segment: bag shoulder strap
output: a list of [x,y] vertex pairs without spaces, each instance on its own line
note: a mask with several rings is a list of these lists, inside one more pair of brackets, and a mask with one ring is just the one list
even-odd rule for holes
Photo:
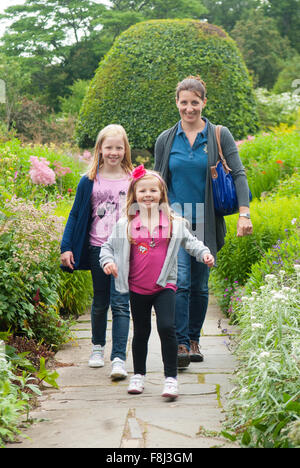
[[227,164],[225,157],[224,157],[221,145],[221,131],[222,125],[216,125],[215,130],[216,138],[218,149],[219,158],[221,161],[225,171],[227,172],[231,171],[231,170]]

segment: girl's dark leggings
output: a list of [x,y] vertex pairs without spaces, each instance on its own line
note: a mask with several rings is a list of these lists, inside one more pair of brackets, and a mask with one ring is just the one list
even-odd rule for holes
[[130,296],[131,312],[133,320],[133,328],[134,332],[132,344],[132,349],[134,369],[135,374],[146,375],[146,361],[148,349],[148,342],[151,331],[151,311],[153,305],[156,315],[157,328],[161,343],[161,348],[165,377],[177,377],[177,343],[175,325],[175,291],[167,288],[152,295],[143,295],[130,291]]

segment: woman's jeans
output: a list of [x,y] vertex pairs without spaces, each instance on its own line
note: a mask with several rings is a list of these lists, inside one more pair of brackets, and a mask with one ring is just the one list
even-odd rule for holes
[[178,268],[176,302],[176,331],[178,344],[184,344],[190,350],[190,339],[199,343],[200,334],[206,315],[208,304],[208,290],[209,268],[203,263],[197,262],[195,258],[191,256],[181,247],[178,254]]
[[175,378],[177,374],[177,346],[175,326],[175,292],[171,289],[167,288],[152,295],[143,295],[130,291],[130,298],[134,332],[132,344],[132,349],[134,369],[134,374],[146,375],[146,362],[148,351],[148,342],[151,331],[151,315],[152,307],[154,307],[156,315],[157,329],[161,343],[161,349],[164,366],[164,373],[165,377],[171,377]]
[[109,305],[111,306],[112,316],[112,344],[111,361],[116,357],[126,361],[126,352],[130,321],[129,300],[129,294],[121,294],[115,290],[114,278],[110,275],[106,275],[100,266],[99,258],[101,247],[94,246],[90,246],[89,251],[94,294],[91,312],[92,340],[92,344],[104,346],[106,342],[107,316]]

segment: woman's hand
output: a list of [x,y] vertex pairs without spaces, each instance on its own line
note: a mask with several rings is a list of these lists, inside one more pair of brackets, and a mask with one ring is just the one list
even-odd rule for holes
[[210,254],[205,254],[203,258],[203,263],[204,263],[209,267],[213,267],[214,263],[214,257]]
[[108,275],[112,274],[116,279],[118,276],[118,269],[116,264],[112,262],[111,263],[107,263],[103,268],[104,273]]
[[240,237],[247,235],[251,235],[253,231],[253,228],[251,220],[245,217],[239,217],[237,225],[237,236]]
[[61,261],[62,265],[67,267],[71,269],[72,271],[74,268],[74,263],[75,265],[74,257],[72,251],[66,251],[61,254]]

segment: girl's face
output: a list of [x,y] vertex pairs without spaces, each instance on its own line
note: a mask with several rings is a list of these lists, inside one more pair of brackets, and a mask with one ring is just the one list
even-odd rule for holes
[[125,156],[125,145],[122,136],[108,136],[110,137],[105,137],[103,141],[100,149],[103,159],[104,167],[111,168],[115,167],[121,164]]
[[141,179],[136,182],[135,188],[135,192],[136,202],[141,206],[145,208],[150,209],[158,206],[160,202],[162,195],[160,187],[160,181],[156,177]]
[[191,91],[184,90],[179,93],[179,97],[176,100],[176,104],[179,111],[180,116],[183,122],[190,124],[196,123],[201,117],[202,111],[206,104],[206,97],[203,101],[198,95]]

